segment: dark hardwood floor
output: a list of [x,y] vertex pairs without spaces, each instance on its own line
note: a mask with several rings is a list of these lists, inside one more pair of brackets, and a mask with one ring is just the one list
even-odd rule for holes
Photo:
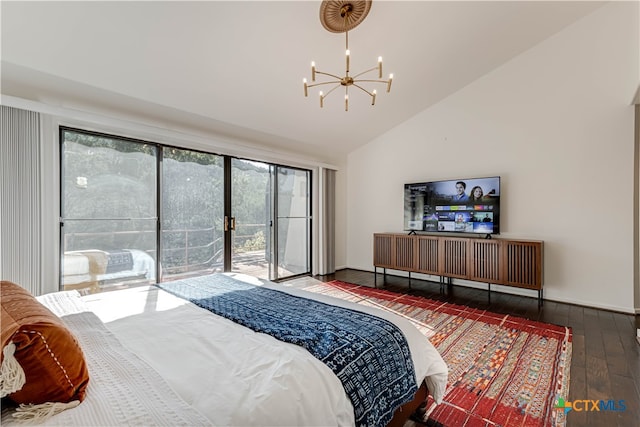
[[[615,401],[617,409],[622,409],[619,401],[623,401],[624,410],[612,411],[570,411],[567,416],[567,426],[605,426],[640,427],[640,346],[637,341],[635,317],[631,315],[550,301],[545,301],[543,307],[538,307],[537,294],[532,291],[532,298],[491,291],[490,301],[486,290],[454,285],[445,287],[444,293],[440,293],[440,283],[412,279],[410,290],[407,278],[387,274],[386,284],[382,285],[382,275],[378,273],[378,287],[397,292],[406,293],[495,312],[514,315],[534,320],[572,327],[573,338],[569,394],[567,401],[590,400]],[[344,269],[330,275],[314,276],[317,280],[326,281],[337,280],[374,287],[374,273],[350,269]],[[578,403],[580,409],[586,405]]]

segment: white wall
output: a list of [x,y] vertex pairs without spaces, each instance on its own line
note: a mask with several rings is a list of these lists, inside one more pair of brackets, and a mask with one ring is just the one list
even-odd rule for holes
[[639,26],[638,2],[612,2],[507,63],[453,95],[349,155],[347,169],[347,265],[353,268],[372,270],[372,233],[403,230],[403,184],[408,182],[501,175],[501,232],[504,237],[538,239],[545,241],[544,285],[545,298],[629,312],[633,312],[633,273],[634,109],[631,102],[638,86]]

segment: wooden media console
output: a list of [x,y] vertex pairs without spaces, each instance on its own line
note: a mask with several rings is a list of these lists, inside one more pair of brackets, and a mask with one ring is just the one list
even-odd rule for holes
[[441,289],[454,278],[487,283],[490,297],[491,284],[529,289],[538,291],[538,304],[543,305],[543,241],[537,241],[502,239],[484,239],[478,238],[389,233],[374,233],[374,250],[373,251],[375,284],[377,288],[377,268],[383,268],[383,280],[386,280],[386,270],[391,269],[409,272],[409,286],[411,285],[411,272],[440,276]]

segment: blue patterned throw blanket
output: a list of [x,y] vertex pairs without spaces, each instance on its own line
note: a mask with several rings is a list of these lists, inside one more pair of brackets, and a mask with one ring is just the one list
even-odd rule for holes
[[226,275],[212,275],[158,284],[160,288],[210,311],[255,331],[268,334],[282,341],[302,346],[331,369],[340,380],[354,408],[356,426],[384,426],[392,419],[394,411],[403,404],[411,401],[418,388],[408,343],[399,328],[387,320],[355,310],[340,307],[270,289],[251,285]]

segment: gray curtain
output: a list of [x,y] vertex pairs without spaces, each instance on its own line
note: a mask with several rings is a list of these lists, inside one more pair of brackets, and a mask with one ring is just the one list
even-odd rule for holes
[[41,168],[40,137],[40,114],[5,106],[0,106],[0,137],[0,279],[15,282],[36,295],[42,294],[41,265]]
[[330,274],[335,272],[335,193],[336,171],[329,169],[322,169],[322,178],[323,184],[320,196],[322,199],[322,222],[321,226],[323,231],[321,235],[323,236],[322,255],[320,258],[320,263],[319,274]]

